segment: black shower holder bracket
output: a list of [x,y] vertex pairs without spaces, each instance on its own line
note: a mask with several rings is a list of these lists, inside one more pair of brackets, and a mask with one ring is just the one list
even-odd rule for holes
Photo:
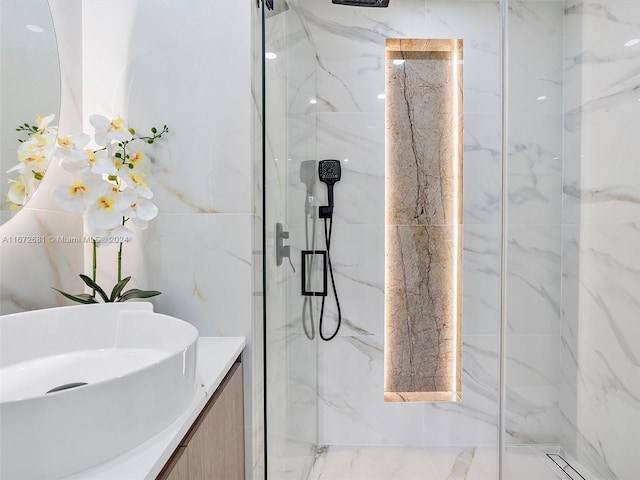
[[[327,264],[328,258],[326,250],[301,250],[301,263],[302,267],[301,278],[301,296],[320,296],[324,297],[327,296]],[[307,272],[308,258],[313,255],[318,255],[322,258],[318,264],[322,266],[322,290],[317,291],[311,290],[307,290],[307,278],[310,272]]]

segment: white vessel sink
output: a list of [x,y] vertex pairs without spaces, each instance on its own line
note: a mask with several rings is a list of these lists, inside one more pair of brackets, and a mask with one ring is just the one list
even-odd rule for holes
[[149,302],[73,306],[0,316],[0,478],[13,480],[32,479],[57,479],[95,465],[137,446],[167,426],[185,410],[195,396],[196,342],[199,334],[192,325],[172,317],[154,313]]

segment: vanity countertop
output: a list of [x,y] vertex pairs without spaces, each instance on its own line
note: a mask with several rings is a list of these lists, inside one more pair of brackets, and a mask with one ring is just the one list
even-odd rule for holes
[[144,443],[126,453],[91,468],[64,478],[66,480],[154,480],[159,473],[219,385],[246,345],[245,337],[199,337],[197,347],[197,362],[196,381],[199,386],[193,401],[184,413],[169,426]]

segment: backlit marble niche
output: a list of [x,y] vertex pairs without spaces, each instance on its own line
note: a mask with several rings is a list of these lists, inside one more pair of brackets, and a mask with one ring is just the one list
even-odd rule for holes
[[461,401],[462,242],[462,167],[463,145],[462,84],[462,40],[386,39],[386,242],[385,315],[385,401]]

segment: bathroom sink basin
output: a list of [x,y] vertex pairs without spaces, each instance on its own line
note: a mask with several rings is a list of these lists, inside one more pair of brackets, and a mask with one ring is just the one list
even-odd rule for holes
[[186,408],[194,397],[196,389],[195,374],[197,330],[190,324],[169,316],[154,313],[149,302],[86,305],[39,310],[0,317],[0,478],[13,480],[30,479],[56,479],[80,471],[116,456],[144,442],[174,421]]

